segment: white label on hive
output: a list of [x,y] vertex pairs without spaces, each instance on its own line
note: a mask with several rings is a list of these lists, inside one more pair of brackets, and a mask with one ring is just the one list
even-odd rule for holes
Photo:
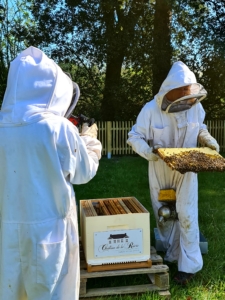
[[143,234],[142,229],[129,229],[124,230],[117,230],[113,231],[95,232],[94,235],[94,251],[95,257],[100,257],[113,256],[124,255],[141,254],[143,251]]

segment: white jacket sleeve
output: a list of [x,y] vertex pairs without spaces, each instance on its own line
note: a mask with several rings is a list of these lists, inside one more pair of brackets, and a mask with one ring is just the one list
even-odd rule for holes
[[88,136],[82,137],[79,134],[78,130],[72,125],[67,129],[66,136],[64,133],[61,138],[58,142],[58,153],[62,170],[65,178],[73,184],[83,184],[89,182],[96,174],[99,164],[99,160],[101,157],[102,146],[99,140]]
[[144,158],[150,161],[151,160],[155,161],[158,160],[158,156],[153,153],[153,148],[149,146],[147,142],[149,138],[149,123],[150,125],[149,119],[149,115],[147,110],[145,106],[138,115],[136,123],[128,134],[128,138],[127,143],[131,146],[134,151]]
[[205,117],[205,111],[201,103],[199,103],[197,104],[198,108],[198,118],[200,131],[203,129],[207,129],[207,127],[204,123]]

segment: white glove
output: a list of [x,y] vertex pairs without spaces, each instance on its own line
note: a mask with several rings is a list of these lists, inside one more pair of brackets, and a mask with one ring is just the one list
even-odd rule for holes
[[200,131],[198,138],[198,140],[202,146],[208,147],[212,149],[212,150],[216,150],[218,153],[220,150],[220,149],[219,145],[216,140],[212,137],[208,131],[209,130],[204,129]]
[[212,150],[216,150],[218,153],[220,150],[220,148],[217,142],[215,141],[209,141],[205,143],[205,147],[206,146],[212,149]]
[[153,150],[152,146],[151,148],[150,146],[145,153],[145,156],[148,161],[157,161],[159,158],[157,155],[152,152]]
[[83,123],[80,135],[83,136],[89,136],[93,138],[97,138],[97,134],[98,128],[96,124],[95,123],[89,127],[88,124],[89,123]]

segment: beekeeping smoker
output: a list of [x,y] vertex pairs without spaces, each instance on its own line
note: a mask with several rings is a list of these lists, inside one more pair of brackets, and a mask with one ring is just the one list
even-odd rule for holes
[[198,187],[197,174],[190,172],[182,174],[168,167],[165,162],[153,153],[154,147],[173,148],[185,148],[196,147],[198,140],[202,146],[209,147],[219,152],[219,146],[216,141],[209,133],[206,127],[203,123],[205,116],[205,112],[200,102],[206,97],[207,93],[203,87],[196,82],[196,76],[183,62],[179,61],[174,63],[166,78],[162,84],[158,93],[153,100],[145,104],[138,116],[136,123],[132,128],[128,135],[129,137],[127,143],[132,146],[133,150],[141,156],[149,161],[149,178],[150,194],[155,217],[158,221],[158,211],[162,204],[158,200],[160,190],[167,189],[174,189],[176,192],[176,208],[178,220],[169,220],[162,226],[158,226],[159,234],[164,246],[167,250],[165,260],[171,262],[178,261],[178,272],[174,279],[179,284],[184,285],[192,278],[195,273],[202,269],[203,263],[199,245],[198,206]]
[[0,299],[21,300],[29,299],[36,300],[58,299],[75,300],[79,298],[80,273],[79,260],[79,240],[75,198],[73,184],[85,184],[94,177],[97,171],[101,154],[101,144],[97,139],[97,125],[88,128],[85,124],[80,135],[75,126],[64,117],[73,100],[74,85],[72,81],[53,60],[49,59],[42,51],[34,47],[29,47],[20,54],[11,62],[8,76],[7,87],[0,113],[0,216],[1,220],[0,233],[1,244],[0,259]]

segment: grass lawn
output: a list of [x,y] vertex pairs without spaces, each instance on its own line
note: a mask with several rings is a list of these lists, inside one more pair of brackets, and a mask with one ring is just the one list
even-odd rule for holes
[[[189,284],[187,288],[182,288],[174,284],[172,279],[177,270],[176,265],[170,265],[170,287],[171,299],[183,300],[210,300],[225,299],[225,241],[224,237],[225,231],[225,173],[216,173],[201,173],[198,175],[199,179],[199,223],[201,231],[208,242],[208,253],[203,255],[204,265],[202,270],[195,275],[193,282]],[[102,158],[100,164],[98,172],[94,179],[85,185],[75,186],[77,201],[84,199],[92,199],[116,197],[125,197],[134,196],[150,211],[151,245],[155,245],[153,229],[156,227],[153,213],[150,202],[147,168],[149,162],[138,156],[124,156],[122,157],[113,157],[112,159]],[[147,276],[141,275],[133,276],[129,276],[104,278],[104,280],[98,278],[88,281],[87,288],[114,286],[118,286],[147,283]],[[106,300],[122,300],[137,299],[141,300],[150,299],[161,299],[156,292],[134,295],[126,295],[122,296],[118,295],[112,296],[108,296]],[[163,257],[164,253],[157,253]],[[105,298],[96,298],[100,300]]]

